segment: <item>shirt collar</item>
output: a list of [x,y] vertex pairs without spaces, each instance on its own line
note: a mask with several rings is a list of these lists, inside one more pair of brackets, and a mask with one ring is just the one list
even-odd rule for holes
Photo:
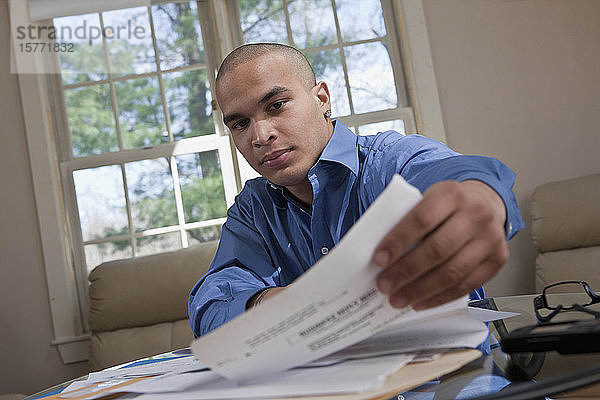
[[320,160],[329,161],[339,163],[345,166],[356,175],[358,175],[359,164],[357,146],[357,136],[339,121],[334,121],[334,131],[329,141],[323,151],[319,159]]
[[[334,125],[334,130],[331,137],[318,160],[316,164],[311,169],[318,165],[320,160],[333,162],[341,164],[345,166],[356,175],[358,175],[359,165],[357,146],[357,136],[349,129],[339,121],[333,121]],[[283,192],[284,188],[267,180],[267,183],[270,188],[283,196]]]

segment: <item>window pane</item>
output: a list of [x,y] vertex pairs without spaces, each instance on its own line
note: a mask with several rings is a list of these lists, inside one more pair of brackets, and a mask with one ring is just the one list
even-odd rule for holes
[[73,176],[83,239],[84,241],[124,234],[128,234],[128,224],[121,169],[119,165],[114,165],[74,171]]
[[168,159],[162,157],[161,159],[145,160],[125,164],[125,169],[134,230],[139,231],[152,228],[163,227],[177,224],[177,218],[173,184]]
[[107,72],[102,40],[101,36],[91,35],[92,32],[101,32],[99,14],[88,14],[76,16],[53,19],[56,35],[56,39],[58,43],[73,43],[72,52],[58,52],[60,60],[62,73],[63,83],[69,84],[107,79]]
[[397,108],[398,102],[396,88],[390,59],[386,49],[381,42],[363,44],[351,46],[344,48],[346,59],[352,99],[355,113],[362,113],[386,109]]
[[120,241],[111,242],[87,245],[84,247],[86,260],[87,270],[88,274],[94,268],[100,264],[108,261],[132,257],[133,254],[129,240],[124,240]]
[[290,24],[295,45],[301,48],[305,48],[322,46],[330,44],[337,43],[337,37],[334,17],[330,0],[297,0],[293,1],[288,1],[288,5],[290,20]]
[[322,80],[327,83],[331,94],[332,116],[337,117],[350,114],[350,108],[347,94],[346,85],[339,49],[337,49],[315,52],[307,52],[306,56],[313,68],[318,82]]
[[124,148],[133,148],[153,145],[168,141],[168,135],[166,131],[162,101],[157,77],[148,77],[123,81],[115,82],[115,87],[118,106],[120,127]]
[[222,226],[218,225],[219,226],[202,227],[204,228],[192,229],[187,231],[188,241],[189,244],[192,245],[210,241],[217,240],[220,238]]
[[182,247],[181,242],[181,236],[179,232],[172,232],[169,233],[144,237],[136,239],[137,250],[136,251],[136,256],[148,255],[173,250],[179,249]]
[[75,157],[114,151],[118,150],[118,145],[109,84],[102,84],[93,86],[64,90],[73,153]]
[[198,16],[197,5],[195,1],[190,2],[163,4],[152,7],[152,14],[160,62],[161,71],[205,62],[204,48]]
[[400,119],[396,120],[386,121],[364,125],[358,127],[359,133],[361,135],[371,135],[375,134],[379,132],[384,132],[389,130],[393,130],[405,134],[405,130],[404,121]]
[[357,40],[361,40],[382,37],[386,36],[386,32],[380,0],[363,0],[359,1],[351,0],[336,0],[336,9],[342,37],[345,42]]
[[176,157],[179,174],[185,219],[186,223],[222,217],[226,216],[226,205],[224,189],[219,157],[217,151],[206,152],[184,155]]
[[163,77],[171,125],[171,131],[175,140],[197,136],[215,133],[211,103],[211,95],[206,70],[199,70],[166,74]]
[[238,0],[241,19],[241,26],[244,43],[255,42],[271,42],[288,43],[288,39],[283,8],[283,1],[263,0]]
[[118,76],[155,71],[156,65],[148,14],[146,7],[132,8],[102,13],[106,35],[112,74]]

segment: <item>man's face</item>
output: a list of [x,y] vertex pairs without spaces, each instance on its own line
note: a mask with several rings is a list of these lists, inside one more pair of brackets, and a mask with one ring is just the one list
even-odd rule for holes
[[329,93],[326,85],[322,82],[311,88],[300,80],[290,64],[280,54],[267,54],[247,63],[240,65],[220,78],[216,90],[218,102],[223,113],[224,121],[231,133],[236,146],[251,166],[259,173],[273,183],[287,187],[292,193],[298,195],[299,191],[306,190],[308,170],[315,164],[331,136],[332,126],[329,120],[324,117],[324,112],[329,109]]

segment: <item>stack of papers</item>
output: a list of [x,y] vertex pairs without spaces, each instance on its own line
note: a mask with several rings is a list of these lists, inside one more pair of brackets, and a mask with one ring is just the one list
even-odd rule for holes
[[[398,309],[392,307],[387,297],[377,290],[375,279],[382,269],[371,261],[376,247],[384,237],[421,198],[420,191],[396,175],[384,191],[346,234],[337,246],[286,289],[225,325],[196,340],[192,346],[194,355],[214,371],[231,380],[243,382],[309,363],[366,339],[396,323],[404,325],[414,325],[413,321],[425,318],[432,321],[426,331],[420,331],[427,339],[414,344],[408,349],[451,347],[475,347],[486,338],[487,327],[474,319],[469,323],[456,321],[452,324],[435,321],[452,309],[462,309],[464,319],[470,320],[466,307],[466,297],[459,302],[422,313],[416,313],[409,307]],[[468,343],[454,343],[446,338],[452,325],[463,325],[480,334]]]
[[138,399],[166,398],[173,399],[225,399],[280,398],[300,396],[351,396],[346,398],[365,398],[405,390],[458,368],[481,354],[478,350],[447,351],[451,349],[475,348],[487,338],[488,327],[480,321],[494,319],[489,313],[476,319],[468,310],[466,297],[433,309],[417,312],[410,308],[396,309],[390,306],[387,298],[376,289],[375,279],[381,269],[372,263],[371,258],[376,246],[388,231],[420,200],[420,192],[397,175],[386,189],[332,251],[285,290],[216,330],[194,341],[192,345],[193,356],[182,357],[149,365],[92,373],[86,381],[73,383],[60,398],[98,398],[113,393],[135,393]]

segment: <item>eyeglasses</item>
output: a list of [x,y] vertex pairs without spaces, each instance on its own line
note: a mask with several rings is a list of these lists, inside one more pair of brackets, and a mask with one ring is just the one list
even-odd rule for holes
[[[600,312],[592,310],[586,307],[600,302],[600,296],[594,292],[587,282],[581,281],[563,281],[546,286],[543,290],[541,295],[534,297],[534,310],[537,318],[540,323],[544,323],[548,322],[559,313],[562,311],[578,311],[593,315],[596,319],[600,319]],[[569,302],[574,301],[571,305],[561,304],[561,300],[565,299],[564,295],[560,297],[560,293],[569,293]],[[540,313],[543,308],[552,311],[549,313]]]

